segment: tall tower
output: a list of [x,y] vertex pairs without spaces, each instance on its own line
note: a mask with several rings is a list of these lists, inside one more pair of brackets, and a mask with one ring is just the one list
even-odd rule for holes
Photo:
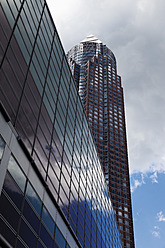
[[[70,66],[72,66],[72,72],[74,77],[75,72],[74,68],[76,68],[74,63],[80,65],[79,74],[76,78],[76,84],[79,85],[79,92],[92,134],[103,169],[106,181],[109,188],[114,209],[116,213],[116,217],[123,245],[123,247],[132,248],[134,247],[134,241],[133,226],[130,187],[127,148],[125,120],[124,106],[123,89],[121,83],[121,77],[117,73],[117,69],[115,56],[110,49],[94,36],[90,35],[79,44],[73,47],[67,54],[69,62],[71,60]],[[77,79],[79,76],[79,83],[77,83]]]

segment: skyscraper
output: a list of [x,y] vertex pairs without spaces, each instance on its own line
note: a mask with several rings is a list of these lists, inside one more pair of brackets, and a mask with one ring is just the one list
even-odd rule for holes
[[134,240],[132,214],[129,174],[127,150],[127,146],[125,120],[123,90],[121,83],[121,78],[117,73],[117,68],[115,56],[110,49],[94,36],[90,35],[79,44],[70,49],[67,55],[68,60],[72,60],[72,71],[74,72],[75,64],[73,68],[74,63],[80,65],[79,74],[79,83],[75,82],[79,87],[79,92],[83,105],[88,121],[88,123],[92,131],[93,137],[100,159],[103,168],[106,181],[108,186],[115,211],[119,229],[123,244],[123,247],[132,248],[134,247]]
[[0,130],[0,247],[29,248],[94,248],[98,247],[107,248],[111,247],[116,248],[122,248],[121,241],[113,209],[102,169],[84,111],[62,46],[56,29],[45,0],[1,0],[0,11]]

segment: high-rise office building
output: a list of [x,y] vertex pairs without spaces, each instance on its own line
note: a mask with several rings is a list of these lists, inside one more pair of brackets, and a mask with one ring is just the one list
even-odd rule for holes
[[105,178],[108,186],[115,211],[119,229],[123,244],[123,247],[134,247],[134,241],[132,215],[130,187],[128,162],[126,134],[123,93],[123,89],[121,83],[121,78],[117,73],[117,69],[115,56],[110,49],[94,36],[90,35],[79,44],[73,47],[67,54],[68,60],[72,61],[71,67],[74,75],[75,73],[74,68],[76,68],[74,64],[78,64],[80,66],[79,71],[79,82],[75,84],[79,85],[79,92],[83,105],[88,121],[88,123],[92,131],[93,137],[100,159],[100,161],[103,167]]
[[88,124],[85,113],[58,35],[45,0],[1,0],[0,11],[0,98],[1,102],[0,107],[0,247],[39,248],[79,248],[83,247],[90,248],[100,247],[105,248],[121,248],[122,246],[115,216],[102,169]]

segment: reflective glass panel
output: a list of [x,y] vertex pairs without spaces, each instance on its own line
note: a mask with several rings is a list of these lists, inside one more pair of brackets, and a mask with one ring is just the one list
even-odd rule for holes
[[48,212],[44,206],[43,208],[42,215],[42,219],[44,223],[52,235],[53,236],[54,236],[54,232],[55,224]]
[[63,236],[58,228],[56,227],[55,239],[60,248],[65,248],[65,244],[66,242]]
[[13,156],[11,156],[9,162],[8,167],[8,171],[9,171],[11,175],[14,179],[22,191],[23,193],[24,191],[26,180],[26,178],[19,166],[17,162],[16,161]]
[[41,202],[38,196],[30,184],[31,183],[28,183],[26,191],[26,196],[27,198],[30,202],[40,217],[42,203]]

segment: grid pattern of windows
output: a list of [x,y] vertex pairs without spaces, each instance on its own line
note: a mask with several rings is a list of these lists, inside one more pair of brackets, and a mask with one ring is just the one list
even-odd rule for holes
[[16,245],[16,247],[36,247],[37,244],[39,248],[40,247],[65,247],[69,248],[69,246],[58,228],[55,223],[55,216],[52,217],[46,208],[29,181],[21,169],[13,156],[11,156],[9,162],[8,166],[8,170],[6,174],[2,191],[0,198],[1,203],[0,206],[0,215],[4,217],[0,219],[1,225],[1,233],[9,242],[13,247]]
[[[69,224],[78,240],[80,247],[112,247],[121,248],[121,242],[112,206],[107,188],[105,184],[103,172],[98,158],[97,153],[81,102],[79,97],[60,41],[45,0],[11,0],[2,0],[0,10],[0,32],[1,42],[0,46],[1,60],[1,86],[0,97],[14,128],[19,136],[17,140],[27,148],[26,152],[42,177],[62,212],[63,216]],[[54,219],[50,214],[23,172],[15,159],[13,154],[9,162],[1,197],[1,222],[4,229],[3,236],[15,247],[68,247],[55,224]],[[32,218],[27,217],[27,213],[31,214]],[[3,140],[1,148],[3,154]]]

